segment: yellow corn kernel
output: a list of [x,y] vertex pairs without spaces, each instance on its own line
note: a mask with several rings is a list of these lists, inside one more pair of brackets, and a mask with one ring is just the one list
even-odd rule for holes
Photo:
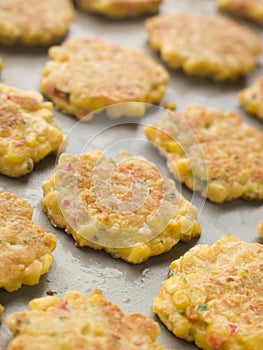
[[48,297],[40,298],[42,299],[37,298],[30,301],[29,304],[29,309],[32,310],[42,310],[44,311],[53,306],[54,306],[60,302],[60,300],[58,297],[46,296]]
[[24,284],[33,285],[38,283],[42,272],[42,265],[40,261],[39,260],[35,260],[33,263],[26,267],[23,273],[23,282]]
[[117,104],[109,106],[106,108],[106,112],[109,117],[113,119],[115,119],[119,118],[123,116],[125,112],[125,108],[126,104]]
[[181,232],[182,225],[182,221],[178,219],[176,220],[172,220],[174,221],[170,222],[170,226],[171,230],[178,232]]
[[177,170],[180,175],[180,176],[184,177],[185,175],[189,174],[190,168],[190,164],[189,160],[185,159],[179,159],[176,163]]
[[149,138],[147,139],[154,140],[156,135],[157,135],[157,129],[151,126],[145,126],[144,129],[144,131],[146,135]]
[[173,295],[176,291],[177,290],[177,286],[175,282],[175,276],[174,276],[170,278],[166,280],[165,279],[164,286],[165,290],[169,293]]
[[25,160],[25,156],[24,152],[18,150],[14,148],[13,150],[11,149],[9,150],[7,155],[5,159],[6,159],[6,162],[15,163],[19,163]]
[[226,188],[222,185],[218,183],[214,182],[213,182],[208,185],[208,192],[207,197],[212,201],[218,203],[223,203],[227,196],[227,192]]
[[186,287],[187,289],[188,284],[187,282],[182,275],[182,274],[178,273],[180,274],[175,274],[175,275],[169,278],[165,281],[165,288],[167,291],[169,293],[173,295],[179,291],[181,290],[185,290]]
[[101,327],[97,326],[97,327],[93,329],[93,335],[96,336],[101,336],[103,333],[103,329]]
[[185,292],[185,290],[178,290],[173,294],[172,301],[175,307],[181,309],[185,309],[190,303],[188,298]]
[[143,117],[146,111],[146,104],[138,102],[130,102],[126,103],[122,103],[109,106],[106,108],[106,112],[109,117],[113,119],[120,118],[121,116],[132,117]]
[[169,269],[171,270],[169,271],[173,271],[173,270],[177,271],[179,266],[178,264],[178,260],[174,260],[170,265]]
[[191,232],[193,229],[194,222],[190,220],[189,220],[186,218],[184,218],[182,225],[181,232],[184,234],[188,232]]
[[35,148],[37,144],[36,135],[36,134],[32,132],[33,133],[29,133],[26,137],[26,142],[27,146],[34,148]]
[[207,338],[206,329],[203,325],[203,327],[198,329],[198,332],[195,333],[195,342],[198,347],[205,349],[212,349],[211,347],[207,347],[211,345],[208,345],[207,342]]
[[133,249],[132,249],[130,254],[129,255],[129,260],[131,261],[140,262],[143,260],[147,260],[144,258],[148,258],[151,254],[151,250],[150,247],[145,244],[140,245],[140,246]]
[[164,106],[165,108],[173,111],[176,110],[177,106],[176,105],[173,101],[167,100],[164,104]]
[[165,143],[165,147],[167,152],[172,153],[182,153],[182,150],[178,143],[174,141],[169,141]]
[[176,327],[173,331],[176,336],[184,339],[189,337],[189,331],[191,328],[191,323],[186,319],[182,317],[179,321],[180,322],[176,323]]
[[249,251],[243,251],[242,254],[239,254],[239,258],[241,258],[245,263],[249,263],[254,261],[255,258],[253,257]]
[[41,260],[42,266],[42,274],[44,274],[48,272],[51,265],[53,261],[53,257],[49,254],[44,255],[46,256],[41,257],[40,262]]
[[139,103],[134,102],[130,103],[127,103],[126,109],[125,111],[125,115],[128,117],[143,117],[146,111],[146,107],[147,105],[143,103]]
[[152,254],[154,255],[158,255],[163,253],[164,249],[164,244],[160,242],[158,243],[153,245],[152,248]]
[[50,144],[46,143],[38,147],[37,151],[38,159],[42,159],[43,158],[48,154],[50,153],[52,149],[51,148]]
[[91,293],[90,297],[94,303],[99,303],[103,300],[103,296],[101,292],[100,291],[96,292],[98,291],[95,291]]
[[192,234],[196,234],[199,235],[201,233],[202,229],[201,225],[197,222],[196,223],[195,221],[194,226],[192,230]]

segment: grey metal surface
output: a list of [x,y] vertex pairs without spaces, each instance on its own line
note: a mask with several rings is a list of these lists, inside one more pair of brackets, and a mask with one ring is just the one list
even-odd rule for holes
[[[10,313],[26,308],[29,299],[45,296],[48,290],[55,292],[61,297],[68,291],[74,289],[87,294],[94,288],[103,290],[106,297],[121,307],[125,313],[141,312],[150,317],[154,317],[151,309],[153,297],[157,294],[163,280],[167,277],[168,267],[171,261],[178,258],[191,247],[198,243],[212,243],[223,234],[232,233],[246,241],[263,243],[257,236],[256,225],[263,217],[263,205],[259,202],[249,202],[238,200],[221,205],[217,205],[204,200],[197,195],[193,197],[190,191],[182,187],[183,194],[199,208],[199,219],[204,229],[201,237],[186,244],[181,243],[167,254],[152,258],[137,267],[112,258],[103,252],[96,252],[90,249],[80,249],[75,246],[71,237],[53,227],[41,209],[41,200],[42,196],[41,183],[52,173],[56,159],[51,156],[37,164],[33,173],[20,179],[10,179],[0,175],[0,187],[7,191],[13,192],[32,203],[34,207],[34,221],[57,236],[58,246],[54,253],[54,262],[49,273],[42,277],[39,284],[31,287],[25,286],[13,294],[0,290],[0,301],[6,309],[4,318]],[[243,113],[238,105],[236,93],[263,72],[262,65],[259,58],[259,67],[249,78],[233,83],[223,83],[219,84],[206,80],[187,77],[183,73],[170,71],[171,77],[165,98],[176,102],[179,111],[184,111],[188,105],[199,104],[239,113],[247,123],[263,132],[263,123],[256,119]],[[68,37],[100,37],[126,46],[140,49],[160,63],[159,55],[150,49],[142,20],[116,22],[77,12],[75,21],[72,25]],[[38,90],[40,74],[48,58],[45,49],[18,49],[1,47],[0,51],[4,64],[1,82],[26,90]],[[137,151],[148,156],[170,176],[165,167],[165,162],[145,141],[135,142],[125,142],[126,137],[143,139],[140,128],[128,126],[112,129],[116,134],[106,133],[103,139],[106,144],[100,144],[100,137],[96,138],[90,146],[101,147],[120,139],[120,149],[125,147],[132,151]],[[80,137],[77,132],[75,118],[56,112],[56,120],[65,133],[69,133],[70,140],[67,151],[76,153],[81,152],[95,134],[112,123],[99,118],[85,124]],[[204,14],[217,13],[216,1],[208,0],[165,0],[161,12],[189,11],[199,12]],[[197,349],[194,345],[176,338],[160,323],[161,334],[158,340],[166,349]],[[0,349],[4,350],[12,337],[3,320],[0,329]],[[143,123],[151,120],[151,115],[140,121]],[[253,27],[260,35],[260,28]],[[126,123],[123,118],[120,123]]]

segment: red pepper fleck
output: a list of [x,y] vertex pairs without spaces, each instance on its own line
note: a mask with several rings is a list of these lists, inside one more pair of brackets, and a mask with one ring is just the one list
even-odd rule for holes
[[254,305],[249,305],[249,309],[253,311],[253,312],[257,314],[260,313],[260,308],[258,306]]
[[76,222],[77,222],[81,219],[80,218],[79,214],[75,213],[74,212],[71,216],[72,219]]
[[69,93],[67,92],[63,92],[65,91],[60,90],[54,86],[53,85],[49,85],[47,88],[48,93],[49,93],[61,99],[68,99],[69,95]]
[[73,167],[71,163],[70,162],[66,164],[65,169],[65,170],[70,171],[74,170],[73,169]]
[[57,304],[57,308],[64,310],[67,310],[68,301],[64,300],[62,300]]
[[238,11],[242,12],[243,11],[246,9],[246,6],[243,0],[240,0],[239,3],[238,1],[236,6]]
[[238,326],[232,323],[229,323],[228,325],[231,331],[231,333],[235,333],[237,330]]
[[196,321],[197,319],[197,315],[193,313],[189,315],[188,314],[188,319],[191,321]]
[[255,180],[259,180],[262,179],[262,171],[258,170],[253,173],[253,177]]
[[70,201],[68,199],[64,199],[63,202],[63,203],[65,206],[69,206],[70,205]]
[[210,334],[208,337],[208,341],[209,343],[213,348],[215,350],[219,349],[225,342],[222,338],[221,340],[218,335],[214,334]]
[[77,113],[77,117],[80,119],[82,119],[86,117],[88,117],[88,115],[93,111],[90,109],[85,109],[83,110],[82,110]]

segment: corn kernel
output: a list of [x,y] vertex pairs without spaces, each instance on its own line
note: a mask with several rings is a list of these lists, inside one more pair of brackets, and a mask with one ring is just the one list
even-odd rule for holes
[[44,298],[38,299],[34,299],[29,302],[29,309],[32,310],[46,310],[50,307],[54,306],[60,302],[60,299],[57,297],[51,297],[49,296]]
[[185,309],[190,303],[188,298],[185,293],[185,290],[180,290],[178,291],[177,291],[173,294],[172,301],[174,305],[176,308]]
[[218,183],[213,182],[208,185],[208,195],[207,195],[210,200],[217,203],[221,203],[225,200],[227,196],[227,192],[226,188],[222,185]]
[[182,150],[180,146],[174,141],[168,141],[167,143],[166,141],[165,147],[167,152],[172,153],[182,153]]
[[187,319],[181,318],[179,322],[177,323],[176,327],[173,332],[177,337],[184,338],[188,338],[189,334],[189,329],[191,329],[191,324]]
[[189,160],[185,159],[181,159],[176,162],[176,164],[177,170],[180,175],[181,176],[183,177],[189,173],[190,169],[190,164]]
[[175,103],[169,100],[167,100],[166,102],[165,100],[164,106],[165,108],[173,111],[176,110],[177,107]]

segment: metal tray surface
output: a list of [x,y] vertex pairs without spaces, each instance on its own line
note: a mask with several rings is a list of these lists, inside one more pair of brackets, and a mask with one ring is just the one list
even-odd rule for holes
[[[27,303],[33,298],[46,296],[48,291],[53,291],[61,298],[68,290],[78,290],[87,294],[93,289],[102,289],[107,299],[118,305],[125,313],[140,312],[158,321],[162,330],[158,340],[166,349],[190,350],[197,349],[195,345],[179,339],[172,335],[152,313],[152,299],[158,292],[162,282],[167,276],[169,264],[195,245],[201,243],[211,244],[223,234],[231,233],[248,242],[263,242],[258,236],[256,230],[257,223],[263,219],[263,204],[259,202],[250,202],[239,200],[220,205],[213,204],[179,185],[183,194],[196,205],[199,211],[199,220],[202,225],[203,231],[200,238],[192,240],[188,243],[180,243],[168,253],[151,259],[140,265],[131,265],[111,257],[106,253],[76,247],[72,238],[51,225],[41,208],[42,189],[40,184],[49,177],[55,167],[56,157],[48,157],[39,163],[30,175],[17,179],[11,179],[0,175],[0,187],[7,191],[14,192],[34,205],[34,221],[57,236],[58,246],[54,253],[54,262],[48,274],[42,276],[40,283],[35,286],[24,286],[18,291],[11,293],[0,290],[0,303],[4,305],[5,312],[0,329],[0,350],[5,350],[12,336],[4,321],[7,314],[27,308]],[[55,119],[65,133],[69,134],[69,143],[66,152],[81,153],[88,146],[92,148],[103,148],[114,145],[113,150],[125,148],[133,152],[142,154],[158,165],[170,177],[163,158],[147,143],[141,128],[142,124],[159,117],[159,109],[157,113],[149,113],[136,124],[128,123],[136,121],[123,119],[114,122],[99,116],[80,127],[75,118],[55,112]],[[216,83],[208,80],[188,77],[181,72],[170,71],[171,77],[164,100],[172,100],[178,105],[178,111],[184,111],[188,105],[197,104],[235,112],[241,115],[246,122],[263,132],[263,123],[252,116],[247,115],[239,108],[236,93],[249,84],[257,76],[263,74],[262,61],[260,56],[257,69],[246,79],[233,83]],[[143,25],[143,19],[115,22],[98,16],[85,14],[77,10],[75,22],[71,25],[67,38],[80,37],[92,38],[99,37],[125,46],[140,49],[161,64],[160,56],[149,47],[147,34]],[[7,48],[1,46],[0,51],[4,64],[1,79],[3,83],[25,90],[38,90],[40,75],[44,65],[48,58],[46,49]],[[218,13],[215,0],[165,0],[160,11],[170,13],[178,11],[197,12],[204,15]],[[251,27],[263,37],[260,28],[246,22],[242,22]],[[127,140],[136,140],[128,143]]]

